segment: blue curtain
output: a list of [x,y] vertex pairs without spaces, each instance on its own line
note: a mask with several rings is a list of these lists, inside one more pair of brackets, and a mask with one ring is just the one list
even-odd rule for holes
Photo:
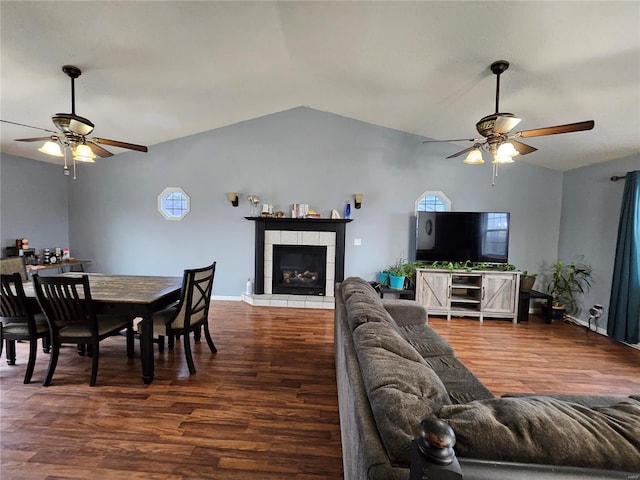
[[608,319],[607,330],[608,335],[616,340],[634,344],[640,343],[639,333],[640,327],[640,171],[632,171],[626,175],[619,226]]

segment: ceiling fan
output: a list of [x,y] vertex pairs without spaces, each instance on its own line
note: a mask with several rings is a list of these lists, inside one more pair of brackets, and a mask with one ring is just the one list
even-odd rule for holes
[[72,151],[74,161],[93,162],[96,156],[106,158],[114,155],[100,145],[106,145],[144,152],[149,151],[146,146],[102,138],[88,136],[94,129],[94,124],[86,118],[75,114],[75,81],[82,73],[78,67],[70,65],[64,65],[61,70],[71,79],[71,113],[56,113],[50,118],[59,131],[52,130],[5,120],[0,120],[2,122],[49,132],[50,136],[40,137],[15,139],[15,141],[28,142],[36,142],[45,141],[46,143],[38,150],[47,154],[60,157],[65,156],[65,174],[69,174],[66,164],[66,158],[62,149],[68,149]]
[[476,124],[476,128],[482,137],[478,138],[453,139],[447,140],[427,140],[422,143],[445,142],[458,142],[467,141],[474,142],[473,146],[466,148],[447,157],[447,160],[468,153],[463,163],[475,165],[485,163],[482,154],[482,150],[490,152],[493,158],[494,170],[494,185],[497,172],[497,164],[513,163],[513,157],[519,154],[523,155],[531,153],[538,149],[516,139],[575,132],[593,129],[595,124],[593,120],[541,128],[526,130],[510,133],[522,120],[511,113],[504,113],[499,111],[500,75],[509,68],[509,61],[499,60],[491,64],[490,69],[496,76],[496,87],[495,112],[480,119]]

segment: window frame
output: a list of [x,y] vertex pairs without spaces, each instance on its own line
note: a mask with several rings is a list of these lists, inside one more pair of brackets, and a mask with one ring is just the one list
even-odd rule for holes
[[[424,191],[418,198],[415,202],[415,212],[424,211],[451,211],[451,200],[441,191]],[[444,206],[444,210],[440,209],[430,210],[424,210],[420,209],[420,205],[425,197],[436,197],[439,202]]]
[[[191,198],[181,187],[167,187],[157,196],[157,211],[163,216],[165,220],[174,221],[181,221],[190,211]],[[185,197],[179,201],[186,203],[184,209],[180,208],[180,215],[177,215],[172,212],[167,210],[165,203],[169,198],[175,194],[179,194]]]

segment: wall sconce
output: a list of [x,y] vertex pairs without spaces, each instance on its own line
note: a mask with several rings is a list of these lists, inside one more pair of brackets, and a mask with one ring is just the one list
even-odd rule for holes
[[362,204],[362,202],[363,194],[359,193],[357,193],[353,195],[354,197],[354,203],[355,209],[360,209]]
[[235,192],[229,192],[225,195],[227,195],[228,199],[231,203],[233,207],[237,207],[239,204],[239,198],[237,193]]

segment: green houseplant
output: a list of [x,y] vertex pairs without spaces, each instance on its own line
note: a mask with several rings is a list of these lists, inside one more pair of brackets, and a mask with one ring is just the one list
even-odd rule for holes
[[406,273],[406,267],[407,263],[403,258],[399,258],[396,263],[387,267],[384,271],[389,274],[389,282],[390,288],[399,289],[403,289],[405,281]]
[[[391,288],[402,289],[415,289],[416,268],[421,268],[425,265],[419,261],[410,262],[401,257],[394,264],[387,267],[383,272],[389,274],[389,281]],[[391,284],[392,280],[394,276],[393,284]]]
[[568,314],[576,313],[580,311],[577,295],[582,294],[590,288],[593,280],[592,267],[586,264],[579,259],[566,263],[560,260],[551,265],[548,272],[549,276],[547,287],[547,291],[553,298],[553,303],[552,308],[555,310],[563,310]]

